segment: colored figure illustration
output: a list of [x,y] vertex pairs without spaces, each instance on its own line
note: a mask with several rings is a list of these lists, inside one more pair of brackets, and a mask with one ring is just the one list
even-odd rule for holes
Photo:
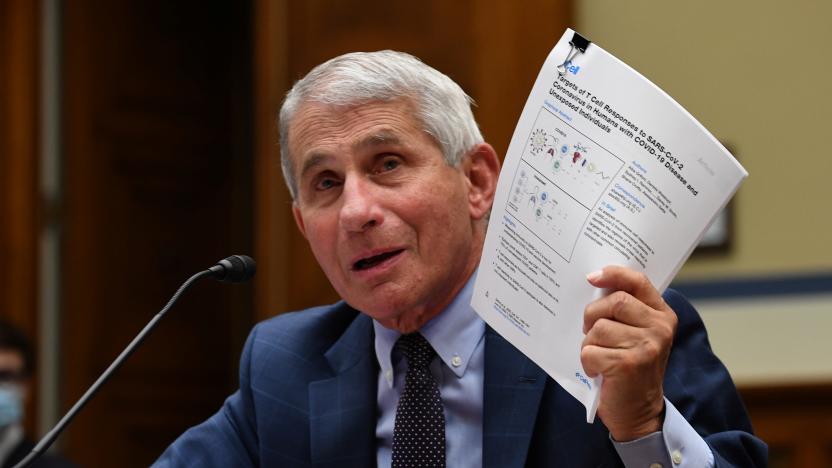
[[534,206],[537,204],[539,187],[535,186],[532,192],[526,192],[530,194],[529,201],[529,206]]
[[507,215],[512,216],[516,222],[517,229],[529,229],[544,243],[563,258],[569,261],[589,213],[609,186],[614,176],[623,166],[623,160],[605,148],[597,145],[592,139],[592,135],[583,134],[568,122],[544,108],[540,112],[528,137],[507,203]]

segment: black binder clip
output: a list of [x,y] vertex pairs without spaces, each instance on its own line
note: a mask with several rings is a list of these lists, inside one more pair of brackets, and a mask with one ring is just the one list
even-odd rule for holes
[[575,31],[572,38],[569,43],[571,47],[570,51],[562,64],[557,67],[557,70],[560,76],[564,75],[572,61],[579,52],[584,53],[591,42]]

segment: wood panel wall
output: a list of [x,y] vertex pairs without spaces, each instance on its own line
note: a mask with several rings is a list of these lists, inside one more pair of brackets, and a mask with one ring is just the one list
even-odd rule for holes
[[[39,85],[39,3],[26,0],[0,0],[0,266],[0,316],[15,324],[36,343],[38,326],[37,313],[37,259],[40,218],[40,204],[38,191]],[[33,397],[26,404],[25,428],[33,435],[37,406]],[[30,389],[31,396],[38,395],[34,380]]]
[[[251,56],[249,33],[250,12],[246,1],[106,1],[78,0],[63,5],[63,34],[64,220],[62,364],[64,387],[60,389],[66,407],[76,400],[189,276],[234,253],[250,253],[252,248]],[[79,416],[65,434],[65,454],[83,466],[148,466],[182,430],[207,418],[237,386],[237,360],[251,320],[251,285],[230,285],[203,280],[182,298],[154,333]]]
[[832,384],[804,384],[802,385],[779,385],[750,387],[741,389],[741,394],[751,417],[756,434],[769,445],[769,460],[771,468],[832,467]]

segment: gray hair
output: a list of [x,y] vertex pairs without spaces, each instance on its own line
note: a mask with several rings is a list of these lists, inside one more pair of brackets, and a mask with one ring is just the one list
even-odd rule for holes
[[414,56],[400,52],[387,50],[375,52],[359,52],[342,55],[317,66],[293,86],[286,96],[280,109],[279,120],[282,169],[287,186],[293,198],[297,197],[297,182],[294,176],[294,166],[289,153],[289,128],[296,111],[305,103],[316,103],[338,106],[350,106],[373,102],[387,102],[402,98],[410,99],[417,109],[417,117],[426,133],[432,136],[438,143],[448,164],[456,167],[465,154],[475,145],[484,141],[470,108],[474,101],[449,77],[422,62]]

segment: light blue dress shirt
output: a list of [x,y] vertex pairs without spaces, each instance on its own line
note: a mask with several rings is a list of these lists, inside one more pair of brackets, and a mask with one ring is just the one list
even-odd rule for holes
[[[434,348],[439,358],[432,362],[430,369],[439,386],[446,419],[446,466],[453,468],[482,467],[483,392],[484,382],[484,344],[485,324],[470,305],[476,272],[447,308],[421,328],[420,332]],[[711,449],[667,399],[663,430],[634,441],[623,443],[613,442],[618,453],[627,467],[663,466],[668,467],[712,467],[714,459]],[[397,403],[403,388],[407,364],[394,345],[401,334],[395,330],[387,329],[374,320],[375,349],[379,367],[377,402],[379,410],[376,435],[378,445],[377,462],[379,467],[391,467],[393,431]]]

